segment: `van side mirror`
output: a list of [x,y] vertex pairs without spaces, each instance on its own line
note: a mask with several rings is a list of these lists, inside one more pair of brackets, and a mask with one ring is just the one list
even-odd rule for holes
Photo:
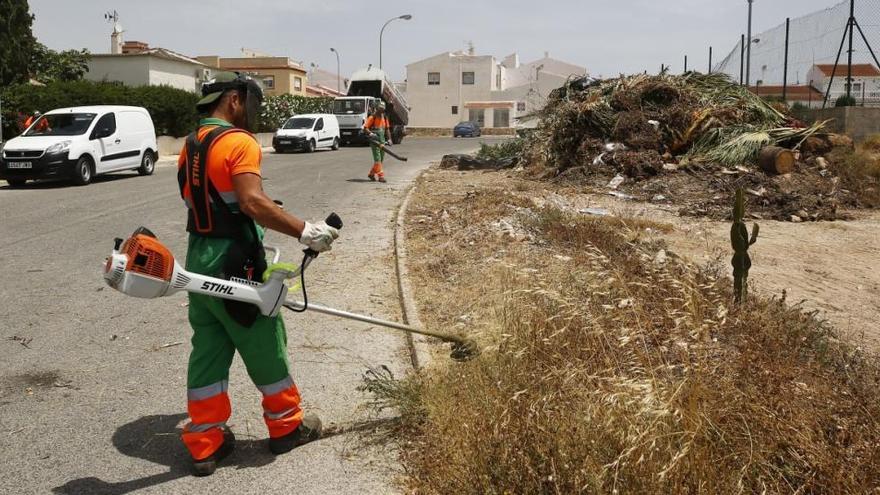
[[100,128],[96,128],[93,134],[92,139],[100,139],[108,137],[113,134],[114,130],[108,127],[102,127]]

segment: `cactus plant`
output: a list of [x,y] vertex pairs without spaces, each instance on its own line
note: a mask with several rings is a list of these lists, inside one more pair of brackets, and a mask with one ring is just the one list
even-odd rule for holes
[[746,225],[743,221],[745,213],[744,189],[737,189],[733,212],[733,222],[730,233],[731,243],[734,253],[732,260],[734,279],[734,291],[735,303],[739,304],[747,298],[747,288],[748,274],[752,264],[748,251],[749,247],[756,243],[759,232],[759,224],[754,224],[750,238]]

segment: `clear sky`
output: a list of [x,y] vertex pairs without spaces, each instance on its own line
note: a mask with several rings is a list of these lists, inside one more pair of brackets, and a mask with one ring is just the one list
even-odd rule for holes
[[[384,66],[394,79],[403,79],[407,63],[446,51],[463,49],[472,41],[477,53],[502,57],[516,50],[523,62],[538,58],[547,50],[553,57],[585,66],[591,74],[607,76],[648,70],[655,73],[662,62],[680,72],[687,53],[691,67],[707,67],[709,45],[715,46],[716,62],[733,48],[746,28],[747,0],[351,0],[29,0],[35,17],[34,32],[38,39],[53,49],[86,48],[96,53],[108,53],[111,27],[103,18],[104,11],[118,10],[127,40],[137,40],[190,55],[238,56],[242,47],[293,58],[335,73],[337,60],[328,48],[335,47],[341,55],[343,75],[378,60],[378,37],[381,26],[388,18],[412,13],[412,21],[397,20],[387,27],[384,38]],[[754,28],[756,33],[784,22],[786,16],[794,17],[835,5],[839,0],[754,0]]]

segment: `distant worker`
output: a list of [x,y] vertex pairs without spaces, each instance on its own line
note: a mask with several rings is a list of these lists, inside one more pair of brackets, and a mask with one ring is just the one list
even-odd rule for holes
[[41,116],[41,112],[37,111],[35,111],[32,115],[28,116],[24,123],[24,129],[28,128]]
[[[263,99],[262,89],[254,79],[242,74],[223,72],[202,86],[202,98],[196,105],[202,117],[195,132],[188,137],[179,159],[178,179],[182,197],[188,208],[187,230],[190,234],[185,269],[206,275],[225,278],[234,277],[260,281],[267,267],[262,242],[264,227],[288,235],[317,252],[328,251],[339,232],[324,222],[312,224],[285,212],[264,193],[262,186],[260,145],[253,135]],[[241,357],[250,377],[262,394],[263,415],[269,434],[268,448],[276,456],[320,437],[322,426],[318,416],[302,412],[299,392],[290,373],[287,355],[285,326],[281,316],[263,316],[254,305],[190,293],[188,315],[193,334],[187,376],[187,396],[190,421],[183,429],[182,439],[192,457],[194,473],[201,476],[213,474],[218,462],[230,453],[234,445],[234,436],[226,424],[232,412],[228,394],[229,372],[236,350]]]
[[374,164],[367,177],[372,181],[386,182],[383,170],[383,162],[385,154],[383,147],[389,143],[391,139],[391,126],[385,114],[385,103],[380,101],[376,106],[372,114],[366,120],[364,126],[364,131],[370,139],[370,143]]

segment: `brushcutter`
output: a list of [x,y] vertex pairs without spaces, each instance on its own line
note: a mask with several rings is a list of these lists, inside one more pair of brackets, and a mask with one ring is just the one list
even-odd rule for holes
[[[319,253],[307,248],[299,267],[289,263],[279,263],[280,249],[266,245],[265,250],[273,253],[273,260],[264,274],[264,283],[237,278],[223,279],[186,271],[175,259],[168,248],[149,230],[141,226],[127,239],[116,238],[112,254],[106,259],[103,276],[109,286],[129,296],[148,299],[168,296],[184,291],[254,304],[265,316],[276,316],[282,307],[297,312],[311,311],[372,324],[402,331],[434,337],[452,344],[452,358],[458,360],[466,360],[479,354],[479,350],[474,341],[455,335],[429,331],[408,325],[332,308],[324,305],[309,302],[305,286],[305,270]],[[291,281],[298,277],[303,299],[299,301],[288,297],[291,290]],[[342,228],[342,220],[334,213],[326,219],[327,224],[338,229]]]
[[377,146],[381,149],[387,154],[400,161],[407,162],[409,158],[397,154],[390,149],[387,145],[382,143],[368,134],[367,138],[369,142]]

